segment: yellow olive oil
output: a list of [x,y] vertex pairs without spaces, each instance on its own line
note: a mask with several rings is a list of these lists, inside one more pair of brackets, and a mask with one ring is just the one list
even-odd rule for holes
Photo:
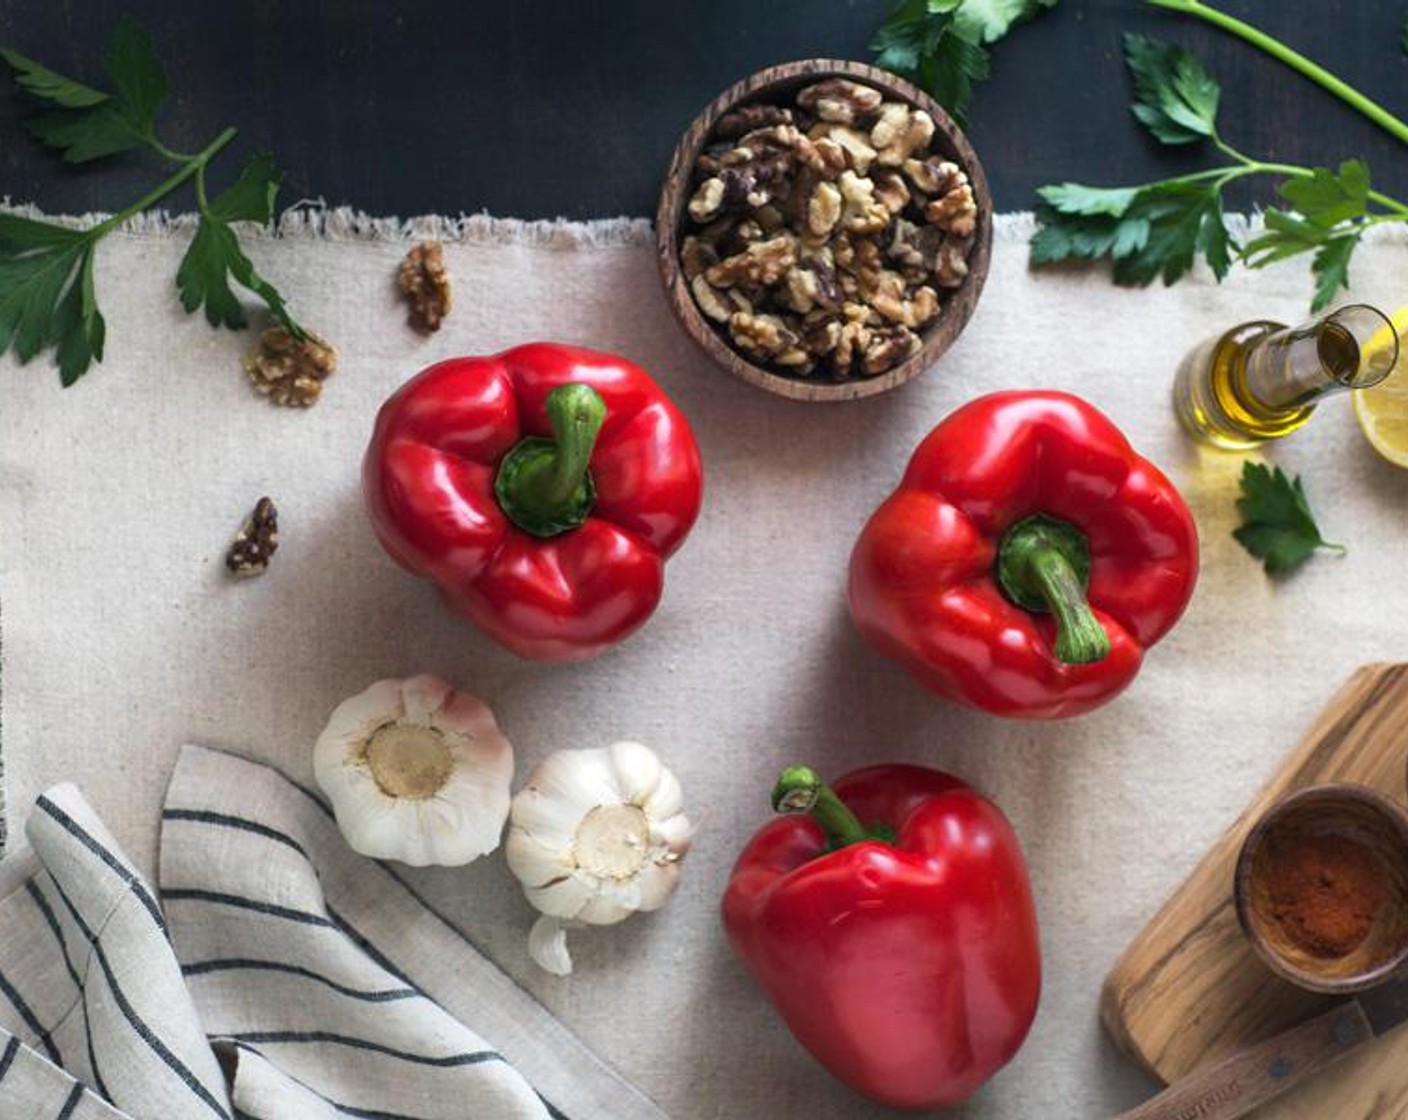
[[1393,364],[1379,345],[1366,354],[1364,342],[1387,321],[1381,313],[1362,305],[1350,305],[1302,327],[1290,328],[1267,319],[1245,322],[1193,349],[1180,364],[1174,387],[1174,408],[1182,424],[1192,437],[1224,449],[1243,450],[1292,433],[1308,422],[1319,399],[1335,391],[1366,387],[1381,381]]

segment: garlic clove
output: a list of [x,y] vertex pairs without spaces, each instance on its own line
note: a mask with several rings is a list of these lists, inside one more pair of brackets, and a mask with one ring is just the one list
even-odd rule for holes
[[350,749],[356,749],[356,744],[368,735],[372,729],[388,719],[390,713],[401,712],[400,682],[395,680],[377,681],[361,693],[344,701],[334,710],[323,733],[323,737],[348,743]]
[[566,929],[562,923],[551,917],[543,916],[536,921],[529,933],[528,946],[530,957],[541,967],[553,975],[566,976],[572,972],[572,961],[566,945]]
[[603,893],[594,895],[575,915],[578,921],[593,925],[609,925],[619,923],[638,910],[638,891],[634,892],[635,897],[631,897],[626,890],[616,883],[602,889],[613,893]]
[[594,887],[577,874],[569,874],[550,881],[538,888],[529,888],[525,890],[530,902],[542,913],[558,918],[576,918],[595,896]]
[[654,863],[645,868],[637,879],[638,895],[638,909],[647,912],[661,908],[672,895],[677,887],[680,871],[678,860],[668,862]]
[[651,842],[676,852],[678,858],[686,851],[694,831],[692,824],[683,814],[678,813],[663,820],[652,819]]
[[578,818],[596,806],[622,802],[624,798],[613,768],[607,764],[610,755],[603,749],[558,751],[539,764],[528,779],[528,788],[537,791],[545,800],[562,805],[565,811],[574,811]]
[[659,758],[648,748],[638,743],[626,741],[614,744],[609,748],[611,759],[620,787],[623,799],[629,803],[644,806],[658,788],[665,772]]
[[668,770],[662,770],[658,784],[647,799],[641,803],[642,807],[653,820],[662,821],[677,817],[681,814],[683,806],[683,793],[679,782]]
[[424,674],[403,681],[400,689],[402,716],[404,722],[417,725],[430,726],[453,693],[451,686],[436,677]]
[[[559,849],[570,849],[573,845],[576,829],[586,810],[576,800],[550,796],[530,784],[515,796],[512,810],[515,830],[522,831],[544,846]],[[529,779],[530,783],[537,777],[536,773]]]
[[536,836],[519,827],[510,830],[505,849],[506,860],[526,889],[540,889],[552,881],[571,874],[575,865],[571,858],[569,845],[547,845]]

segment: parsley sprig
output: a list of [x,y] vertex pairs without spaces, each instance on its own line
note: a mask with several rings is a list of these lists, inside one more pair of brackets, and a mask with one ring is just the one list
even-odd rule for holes
[[126,221],[193,180],[200,224],[176,275],[181,301],[188,313],[203,307],[211,325],[242,329],[247,319],[231,281],[260,297],[276,320],[300,340],[306,333],[291,317],[279,292],[258,274],[238,244],[232,222],[270,223],[281,178],[267,155],[253,156],[233,185],[211,198],[207,178],[208,165],[236,136],[235,128],[227,128],[197,153],[181,153],[166,147],[156,135],[156,117],[169,94],[168,80],[147,31],[128,18],[116,25],[103,66],[113,90],[99,90],[57,73],[9,48],[0,49],[21,90],[44,108],[26,119],[25,129],[40,142],[59,151],[66,162],[80,164],[143,147],[178,169],[130,206],[85,230],[0,212],[0,355],[12,347],[21,364],[52,347],[64,386],[72,385],[103,355],[106,327],[94,291],[94,260],[98,242]]
[[975,82],[987,79],[990,69],[990,45],[1005,36],[1013,26],[1055,6],[1058,0],[900,0],[870,43],[876,65],[914,81],[944,107],[962,124]]
[[1245,462],[1240,480],[1241,495],[1236,504],[1243,523],[1232,534],[1252,556],[1262,560],[1265,571],[1271,575],[1283,574],[1299,566],[1321,549],[1344,554],[1345,546],[1324,540],[1312,513],[1300,477],[1290,478],[1278,467],[1273,469],[1261,464]]
[[[1231,161],[1206,170],[1136,186],[1102,187],[1068,182],[1039,188],[1038,229],[1031,246],[1031,263],[1039,265],[1074,259],[1111,259],[1116,283],[1145,286],[1157,278],[1170,285],[1188,272],[1200,254],[1220,282],[1236,260],[1255,269],[1292,256],[1311,253],[1311,270],[1316,282],[1311,309],[1321,311],[1349,281],[1349,262],[1363,234],[1374,225],[1408,220],[1408,205],[1372,188],[1367,163],[1354,158],[1334,169],[1261,161],[1236,149],[1220,134],[1217,123],[1221,87],[1196,58],[1183,48],[1131,33],[1125,37],[1125,55],[1134,90],[1133,114],[1162,144],[1210,143]],[[1223,189],[1237,180],[1263,175],[1279,175],[1278,204],[1264,210],[1262,232],[1245,244],[1236,243],[1224,222]],[[1192,0],[1150,0],[1160,6],[1214,11]]]

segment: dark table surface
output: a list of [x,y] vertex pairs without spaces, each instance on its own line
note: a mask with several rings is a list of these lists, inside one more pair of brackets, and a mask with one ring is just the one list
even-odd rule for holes
[[[528,217],[642,215],[652,212],[661,173],[679,133],[712,95],[763,65],[801,57],[870,58],[866,45],[890,6],[885,0],[615,0],[608,4],[568,0],[387,3],[368,0],[227,0],[219,4],[181,0],[63,0],[0,0],[0,43],[97,83],[104,43],[119,14],[128,10],[153,27],[176,93],[161,126],[170,147],[196,150],[228,123],[240,127],[237,147],[272,150],[287,179],[282,203],[314,197],[380,214],[487,212]],[[1058,7],[997,45],[992,78],[978,89],[969,129],[1002,210],[1030,208],[1038,184],[1068,179],[1129,184],[1208,164],[1215,152],[1161,149],[1127,112],[1128,86],[1120,55],[1121,32],[1136,29],[1194,49],[1224,86],[1223,134],[1241,149],[1265,159],[1330,165],[1353,155],[1368,159],[1377,187],[1408,196],[1408,150],[1315,86],[1244,44],[1193,20],[1128,0],[1061,0]],[[1408,113],[1408,62],[1399,43],[1408,0],[1222,0],[1223,8],[1285,39],[1401,115]],[[161,175],[152,158],[125,154],[95,169],[72,170],[28,141],[17,126],[23,106],[9,87],[0,92],[0,194],[54,211],[113,210],[135,199]],[[1235,196],[1241,206],[1264,194]]]

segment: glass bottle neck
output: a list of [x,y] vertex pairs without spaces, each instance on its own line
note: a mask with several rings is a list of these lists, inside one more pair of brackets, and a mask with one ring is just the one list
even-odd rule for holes
[[1349,305],[1302,326],[1276,329],[1254,344],[1247,355],[1243,375],[1245,392],[1264,410],[1287,414],[1311,407],[1326,396],[1344,390],[1367,388],[1381,381],[1389,374],[1398,358],[1398,335],[1388,317],[1365,305]]

